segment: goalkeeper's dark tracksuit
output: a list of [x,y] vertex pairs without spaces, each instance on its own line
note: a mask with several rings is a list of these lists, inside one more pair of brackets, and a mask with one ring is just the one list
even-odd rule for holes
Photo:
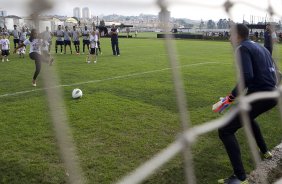
[[[246,88],[247,88],[247,95],[257,92],[266,91],[273,91],[276,87],[276,82],[275,67],[273,61],[269,52],[263,47],[258,44],[253,42],[249,40],[245,40],[241,42],[240,46],[237,47],[236,52],[239,52],[241,56],[242,68],[242,72]],[[239,145],[235,136],[237,130],[242,127],[240,116],[239,114],[225,126],[219,129],[219,136],[223,143],[230,159],[235,175],[241,180],[245,180],[246,176],[244,168],[242,163],[240,150]],[[264,99],[251,103],[251,109],[249,112],[249,116],[251,124],[252,131],[256,141],[259,148],[262,153],[266,153],[268,149],[266,145],[258,124],[255,120],[259,115],[269,110],[274,107],[277,103],[275,99]],[[235,98],[237,95],[237,86],[232,90],[232,94]]]

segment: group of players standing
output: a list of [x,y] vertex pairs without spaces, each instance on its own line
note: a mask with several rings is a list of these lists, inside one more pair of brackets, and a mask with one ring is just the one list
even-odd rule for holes
[[[54,61],[50,54],[50,51],[52,43],[52,37],[55,36],[56,37],[55,50],[58,54],[58,46],[62,47],[60,48],[63,55],[63,45],[64,47],[64,54],[66,54],[66,49],[68,45],[72,55],[71,39],[75,47],[76,54],[80,54],[80,37],[83,36],[83,50],[82,54],[86,53],[85,52],[85,46],[87,46],[88,51],[87,58],[87,62],[91,64],[91,59],[94,58],[94,64],[97,61],[98,49],[101,55],[102,54],[100,44],[100,34],[98,30],[97,31],[95,26],[91,32],[86,25],[84,28],[84,30],[80,31],[74,25],[72,31],[70,31],[67,25],[63,31],[61,24],[59,25],[57,30],[53,33],[49,31],[49,27],[46,27],[46,30],[40,34],[36,29],[31,29],[30,36],[27,40],[28,31],[24,28],[22,28],[22,31],[18,31],[16,25],[14,25],[14,30],[10,33],[14,38],[14,53],[18,52],[21,57],[21,52],[24,51],[23,54],[24,54],[26,45],[30,45],[30,49],[29,56],[35,63],[35,71],[33,76],[32,85],[36,87],[36,81],[37,77],[40,72],[41,68],[41,62],[45,62],[52,66],[53,61]],[[7,62],[8,60],[10,45],[9,39],[10,35],[5,29],[0,32],[1,37],[0,42],[1,47],[2,63],[5,57]],[[119,48],[118,43],[118,29],[113,25],[110,32],[113,54],[116,56],[120,56]]]
[[88,50],[90,53],[90,51],[89,47],[98,48],[101,55],[100,41],[98,40],[100,39],[99,32],[95,27],[92,28],[94,29],[90,31],[86,25],[83,30],[79,31],[75,25],[71,31],[68,26],[64,26],[64,31],[61,25],[59,25],[57,30],[54,33],[50,32],[48,27],[46,27],[46,32],[45,30],[42,34],[43,40],[48,40],[50,48],[52,44],[52,37],[54,36],[56,37],[55,50],[57,54],[58,52],[59,46],[60,48],[61,54],[63,54],[63,46],[64,48],[64,54],[66,54],[66,50],[68,45],[70,49],[70,53],[72,54],[72,46],[71,41],[73,41],[73,44],[75,48],[76,54],[80,54],[80,38],[82,35],[83,39],[83,50],[82,54],[86,53],[85,52],[85,47],[86,45]]

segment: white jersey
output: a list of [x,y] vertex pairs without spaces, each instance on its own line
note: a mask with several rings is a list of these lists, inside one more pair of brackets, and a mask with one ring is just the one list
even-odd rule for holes
[[26,40],[27,32],[20,32],[20,39],[19,37],[20,41],[25,41]]
[[12,32],[12,34],[14,38],[15,39],[19,39],[20,32],[19,31],[14,29]]
[[94,37],[93,35],[90,35],[90,48],[98,48],[98,43],[97,45],[98,39],[98,37],[95,33]]
[[30,45],[30,53],[35,52],[39,53],[40,55],[41,51],[42,41],[41,39],[34,39],[32,42],[28,39],[26,39],[23,43],[25,46]]
[[2,39],[1,38],[0,43],[2,46],[2,50],[9,50],[9,47],[10,43],[8,39]]
[[2,34],[0,35],[5,36],[9,36],[10,34],[6,31],[4,31],[0,33]]
[[65,30],[64,33],[64,40],[68,40],[69,41],[70,40],[70,36],[71,34],[69,30]]
[[83,39],[84,40],[89,40],[90,31],[88,30],[84,30],[82,31]]
[[57,37],[57,41],[63,41],[64,33],[64,31],[62,30],[57,30],[55,33],[55,34]]
[[41,34],[43,35],[43,40],[50,41],[52,40],[52,36],[50,31],[45,31]]
[[79,32],[80,31],[75,30],[74,32],[74,29],[71,33],[73,41],[79,41],[79,35],[80,37]]
[[50,52],[49,51],[49,42],[45,40],[44,39],[41,50],[44,51]]

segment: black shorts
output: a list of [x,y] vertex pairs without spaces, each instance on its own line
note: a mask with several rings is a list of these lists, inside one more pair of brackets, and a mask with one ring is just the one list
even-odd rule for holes
[[14,40],[14,44],[17,44],[15,43],[19,44],[19,39],[14,39],[13,42]]
[[36,52],[33,52],[29,54],[31,60],[34,60],[39,62],[43,60],[43,59],[42,55]]
[[71,45],[71,41],[69,40],[64,40],[64,45],[66,46],[67,45]]
[[58,41],[57,39],[56,44],[57,45],[64,45],[64,41]]
[[80,45],[80,41],[73,41],[73,44],[76,45]]
[[90,49],[90,54],[92,55],[96,54],[97,49],[93,48]]
[[90,40],[83,40],[83,44],[89,45],[90,44]]
[[47,55],[47,57],[40,54],[36,52],[33,52],[29,54],[30,59],[35,61],[38,62],[43,62],[48,63],[50,59]]
[[4,56],[9,56],[9,50],[2,50],[2,51],[1,55]]

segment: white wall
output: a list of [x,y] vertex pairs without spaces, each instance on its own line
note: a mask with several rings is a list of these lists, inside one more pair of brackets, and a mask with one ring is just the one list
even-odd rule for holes
[[5,18],[5,24],[8,30],[13,30],[14,21],[13,18]]

